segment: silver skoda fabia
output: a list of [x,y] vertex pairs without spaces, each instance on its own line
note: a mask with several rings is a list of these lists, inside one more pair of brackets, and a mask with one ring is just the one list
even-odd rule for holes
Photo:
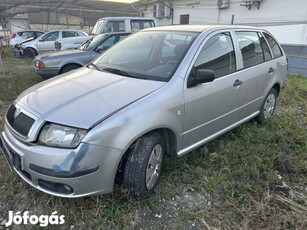
[[135,197],[140,198],[149,196],[157,186],[165,154],[173,156],[181,156],[241,124],[253,118],[262,123],[273,115],[278,95],[285,84],[287,71],[287,61],[284,53],[274,37],[266,31],[251,27],[225,26],[186,25],[146,29],[131,36],[119,43],[85,67],[33,86],[21,94],[9,107],[5,119],[5,125],[1,137],[0,145],[11,169],[33,187],[50,194],[62,197],[77,197],[112,192],[114,181],[118,171],[123,174],[123,186]]

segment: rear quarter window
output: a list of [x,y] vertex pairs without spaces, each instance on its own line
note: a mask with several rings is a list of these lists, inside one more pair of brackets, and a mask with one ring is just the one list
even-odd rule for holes
[[275,59],[276,58],[281,57],[283,55],[280,47],[276,41],[275,41],[273,37],[272,37],[268,34],[267,33],[263,33],[271,48],[273,53]]

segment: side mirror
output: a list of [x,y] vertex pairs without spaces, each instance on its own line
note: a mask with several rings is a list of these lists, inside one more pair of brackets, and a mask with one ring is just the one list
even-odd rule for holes
[[45,41],[41,38],[37,41],[42,42],[43,42]]
[[188,88],[201,84],[210,82],[214,81],[215,77],[215,75],[214,71],[207,69],[196,69],[198,70],[193,69],[189,77],[188,82]]
[[106,47],[100,47],[95,50],[95,51],[99,53],[105,52],[104,51],[108,48]]

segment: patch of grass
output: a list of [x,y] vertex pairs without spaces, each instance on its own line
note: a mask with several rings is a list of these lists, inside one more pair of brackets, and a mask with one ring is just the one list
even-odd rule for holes
[[[302,76],[288,76],[288,84],[281,94],[278,100],[279,107],[275,116],[263,125],[259,125],[253,122],[249,122],[182,157],[176,158],[166,157],[160,185],[155,193],[149,199],[137,201],[129,197],[121,187],[115,185],[115,190],[112,194],[78,199],[65,199],[49,196],[29,186],[14,174],[10,173],[4,157],[0,155],[0,222],[6,218],[9,210],[18,211],[28,210],[37,215],[45,215],[57,211],[60,215],[64,214],[66,222],[62,229],[68,229],[73,226],[78,229],[159,229],[165,226],[172,229],[181,228],[191,221],[195,222],[195,229],[217,228],[218,229],[306,229],[307,203],[306,181],[307,175],[307,129],[306,112],[307,78]],[[15,58],[8,54],[4,61],[6,75],[0,77],[0,132],[3,124],[4,115],[9,104],[25,89],[41,81],[32,71],[31,60]],[[194,207],[188,202],[180,202],[190,194],[199,194],[210,198],[211,205]]]

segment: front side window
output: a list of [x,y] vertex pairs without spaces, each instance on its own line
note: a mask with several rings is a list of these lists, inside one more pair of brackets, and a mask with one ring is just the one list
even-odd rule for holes
[[59,34],[58,30],[57,32],[51,32],[45,35],[42,39],[42,40],[47,41],[55,41],[57,38],[58,40]]
[[257,32],[247,31],[243,31],[245,32],[236,32],[237,37],[239,45],[242,55],[244,68],[248,68],[264,62],[265,58],[263,50],[261,45],[259,36]]
[[105,50],[111,47],[115,42],[115,38],[117,37],[114,36],[112,36],[108,38],[101,43],[96,49],[97,50]]
[[99,19],[94,26],[91,32],[90,31],[90,35],[96,35],[102,32],[101,29],[104,23],[105,23],[105,19]]
[[97,69],[104,71],[114,72],[125,76],[145,79],[163,81],[169,81],[178,66],[194,40],[198,33],[190,32],[164,31],[143,31],[130,36],[117,45],[113,47],[93,63],[99,68]]
[[106,34],[100,34],[96,36],[95,36],[87,41],[78,48],[78,49],[86,51],[88,51],[92,50],[104,40],[106,36]]
[[216,78],[218,78],[234,72],[236,71],[236,64],[234,48],[232,41],[231,36],[229,32],[225,32],[213,36],[207,41],[201,51],[194,64],[194,70],[201,69],[208,69],[214,71]]
[[265,33],[264,34],[264,35],[268,42],[272,50],[273,54],[275,58],[282,56],[282,52],[278,44],[269,34]]

